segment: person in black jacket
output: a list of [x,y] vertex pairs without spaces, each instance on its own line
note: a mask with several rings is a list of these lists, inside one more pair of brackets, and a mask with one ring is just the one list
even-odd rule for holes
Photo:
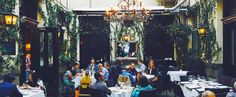
[[102,75],[98,72],[97,71],[94,75],[94,76],[96,80],[96,82],[92,85],[91,89],[92,88],[99,90],[100,90],[101,94],[100,92],[101,95],[97,95],[97,96],[102,97],[107,97],[107,95],[111,95],[111,90],[109,90],[103,81],[104,81],[104,76]]
[[23,97],[23,96],[19,91],[15,84],[12,83],[15,79],[14,75],[10,74],[6,74],[8,75],[4,75],[4,82],[2,83],[0,83],[0,97]]
[[156,69],[154,60],[150,60],[148,66],[148,68],[144,71],[148,74],[155,75],[157,74],[157,69]]

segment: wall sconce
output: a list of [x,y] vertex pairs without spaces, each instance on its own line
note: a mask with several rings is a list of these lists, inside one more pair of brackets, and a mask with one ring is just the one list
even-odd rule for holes
[[11,14],[4,14],[3,19],[4,17],[4,23],[7,25],[11,26],[15,26],[17,22],[18,16],[10,13]]
[[125,41],[130,41],[130,35],[128,34],[126,34],[122,36],[122,40]]
[[201,24],[198,29],[198,34],[201,36],[205,36],[206,34],[206,29],[203,24]]
[[31,44],[30,43],[26,43],[25,49],[28,53],[31,49]]

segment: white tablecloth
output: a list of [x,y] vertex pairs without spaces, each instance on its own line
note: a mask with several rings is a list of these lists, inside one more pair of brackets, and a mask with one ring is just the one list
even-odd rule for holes
[[230,88],[227,86],[225,86],[215,82],[207,81],[202,82],[204,81],[194,80],[190,82],[181,82],[179,83],[185,97],[197,97],[203,92],[204,92],[206,87],[209,88],[215,88],[213,87],[222,88]]
[[44,92],[43,90],[37,89],[22,89],[18,88],[21,93],[22,93],[23,97],[45,97]]
[[119,87],[112,87],[108,88],[112,91],[111,95],[108,95],[108,97],[131,97],[131,94],[134,88],[135,87],[127,87],[122,89]]
[[185,86],[190,85],[192,85],[192,83],[188,84],[181,85],[180,83],[180,86],[182,90],[185,97],[198,97],[200,95],[198,91],[195,90],[197,89],[189,89]]
[[170,75],[170,79],[172,82],[176,81],[180,81],[180,76],[186,76],[187,75],[187,71],[168,71],[167,74]]

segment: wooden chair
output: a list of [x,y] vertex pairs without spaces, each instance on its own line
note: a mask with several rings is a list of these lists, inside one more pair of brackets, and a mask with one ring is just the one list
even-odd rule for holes
[[90,89],[92,88],[90,88],[88,83],[81,83],[79,87],[79,97],[91,97],[90,93]]

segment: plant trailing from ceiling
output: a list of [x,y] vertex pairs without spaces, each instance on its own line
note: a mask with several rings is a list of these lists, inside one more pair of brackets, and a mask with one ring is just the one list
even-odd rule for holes
[[174,22],[174,23],[168,26],[167,32],[169,36],[171,42],[175,44],[176,52],[177,57],[176,60],[179,65],[181,64],[185,64],[186,57],[187,58],[188,58],[187,54],[188,50],[189,37],[193,30],[192,29],[189,25],[183,24],[178,22]]
[[76,25],[77,20],[78,16],[76,15],[73,16],[72,27],[70,31],[70,37],[71,35],[70,44],[71,42],[70,49],[70,53],[71,59],[76,60],[77,56],[77,50],[78,36],[77,29],[78,29]]
[[[60,60],[60,61],[64,62],[65,61],[75,61],[76,59],[77,53],[75,53],[77,49],[77,45],[78,33],[77,29],[78,29],[76,25],[77,23],[77,15],[76,15],[71,12],[66,11],[62,6],[57,3],[51,1],[51,0],[47,0],[45,1],[46,7],[46,12],[43,10],[42,5],[39,4],[38,12],[39,12],[44,21],[44,26],[55,27],[55,26],[58,27],[58,22],[59,18],[63,13],[65,18],[62,18],[65,20],[61,20],[65,22],[65,26],[67,30],[64,32],[69,36],[64,36],[64,39],[62,44],[60,48],[63,48],[59,50],[61,52],[59,56]],[[70,38],[65,38],[68,37]]]
[[[18,32],[19,34],[19,31],[18,26],[11,26],[11,27],[4,25],[0,24],[0,56],[0,71],[2,74],[12,72],[19,73],[19,68],[21,61],[19,57],[20,57],[21,53],[19,52],[17,56],[15,57],[8,55],[2,55],[3,51],[4,53],[8,50],[5,49],[10,49],[5,47],[10,43],[8,42],[13,42],[15,44],[14,42],[19,40],[20,38]],[[1,0],[0,7],[0,17],[7,13],[12,13],[12,12],[15,8],[15,4],[16,0]],[[19,49],[23,48],[20,45],[19,44]],[[2,21],[1,23],[3,23]]]
[[217,41],[216,40],[216,31],[214,25],[214,21],[212,21],[216,18],[214,16],[216,4],[216,0],[200,0],[200,2],[198,2],[198,8],[200,19],[200,23],[203,24],[204,24],[206,30],[206,34],[207,35],[203,36],[202,41],[205,46],[204,48],[201,48],[200,54],[203,55],[201,59],[203,60],[205,64],[211,64],[216,61],[218,60],[218,56],[220,52],[221,48],[219,46]]

